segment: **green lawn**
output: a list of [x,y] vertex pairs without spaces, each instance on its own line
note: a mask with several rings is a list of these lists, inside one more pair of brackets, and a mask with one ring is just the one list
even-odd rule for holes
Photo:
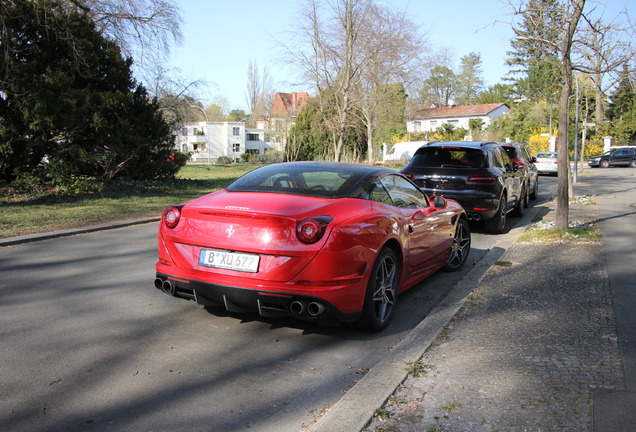
[[224,187],[232,181],[260,165],[246,164],[233,165],[189,165],[183,168],[175,180],[144,182],[115,182],[106,186],[103,190],[81,195],[65,194],[53,191],[24,194],[18,194],[8,188],[0,188],[0,238],[45,232],[84,226],[117,220],[132,219],[160,215],[163,210],[171,205],[192,199]]

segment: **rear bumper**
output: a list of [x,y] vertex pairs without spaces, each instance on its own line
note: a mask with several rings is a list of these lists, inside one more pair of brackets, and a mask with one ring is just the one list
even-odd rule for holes
[[[155,287],[172,296],[193,301],[203,306],[222,307],[228,311],[237,313],[250,312],[255,312],[264,317],[293,317],[303,320],[329,323],[358,321],[361,311],[345,313],[331,301],[326,298],[333,297],[337,298],[358,289],[358,285],[351,285],[339,287],[317,288],[307,289],[305,294],[296,290],[288,291],[249,288],[224,285],[210,282],[183,278],[157,271],[155,282]],[[327,292],[329,296],[316,295],[321,291]]]
[[498,207],[498,201],[492,193],[481,191],[472,190],[460,191],[451,191],[432,189],[421,189],[428,195],[438,195],[448,199],[455,200],[463,207],[467,214],[468,220],[486,220],[490,219],[496,215]]

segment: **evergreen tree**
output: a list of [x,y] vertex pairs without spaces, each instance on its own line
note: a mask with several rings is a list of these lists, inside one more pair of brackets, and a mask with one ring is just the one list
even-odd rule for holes
[[449,67],[438,65],[431,70],[431,76],[424,81],[424,86],[421,92],[421,99],[428,105],[434,105],[440,107],[448,106],[455,92],[457,81],[457,76]]
[[122,58],[119,47],[100,33],[84,11],[69,7],[68,3],[57,0],[9,0],[0,7],[0,70],[4,73],[0,77],[0,180],[10,181],[25,175],[39,174],[44,179],[62,182],[81,177],[91,177],[109,180],[114,178],[145,179],[174,175],[185,161],[175,157],[170,127],[161,117],[158,102],[150,100],[144,87],[135,83],[130,72],[132,60]]
[[479,93],[475,102],[477,104],[501,103],[505,103],[512,107],[512,103],[517,96],[514,91],[511,85],[499,83],[488,87]]
[[513,27],[515,36],[511,41],[512,51],[508,52],[508,58],[506,62],[511,68],[511,74],[518,76],[512,79],[517,91],[528,99],[533,100],[545,99],[551,101],[559,90],[562,79],[561,64],[559,52],[560,37],[563,24],[559,0],[529,0],[525,6],[526,10],[518,27]]
[[611,103],[608,112],[608,117],[615,129],[616,138],[620,141],[630,143],[636,141],[636,91],[633,82],[633,78],[630,73],[627,64],[624,64],[619,85],[614,93],[611,97]]
[[460,72],[457,76],[457,81],[455,93],[455,100],[457,105],[470,105],[476,103],[478,97],[484,86],[484,81],[482,75],[481,63],[482,63],[480,54],[472,52],[460,59]]
[[375,134],[375,144],[381,146],[382,143],[390,143],[393,137],[399,135],[403,135],[407,132],[405,118],[406,100],[407,96],[403,84],[398,83],[387,86],[386,94],[390,97],[385,98],[380,104],[378,108],[378,125]]

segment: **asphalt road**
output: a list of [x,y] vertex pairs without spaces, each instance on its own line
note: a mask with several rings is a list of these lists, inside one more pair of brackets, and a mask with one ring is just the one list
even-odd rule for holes
[[[473,225],[473,247],[466,269],[457,273],[437,273],[399,297],[397,314],[388,328],[380,334],[363,333],[345,326],[325,327],[288,319],[265,319],[253,314],[240,315],[201,307],[192,302],[172,298],[153,288],[157,223],[153,223],[0,248],[0,430],[59,431],[165,431],[169,430],[210,431],[297,431],[335,402],[409,333],[462,276],[495,245],[499,236],[483,234],[482,226]],[[540,200],[555,192],[556,178],[540,177]],[[507,229],[514,227],[518,219],[508,218]]]

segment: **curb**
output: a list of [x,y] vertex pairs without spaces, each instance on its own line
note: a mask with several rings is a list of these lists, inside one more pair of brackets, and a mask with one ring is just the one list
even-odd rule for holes
[[119,221],[87,226],[79,228],[75,228],[44,233],[34,234],[0,239],[0,247],[3,247],[28,243],[51,239],[71,236],[76,235],[125,227],[155,222],[160,220],[159,216],[155,217],[143,218]]
[[324,432],[361,431],[372,420],[375,410],[383,405],[407,377],[406,363],[419,360],[450,321],[466,302],[466,298],[481,282],[486,273],[516,241],[543,207],[542,203],[532,206],[519,221],[521,226],[512,229],[499,240],[495,245],[475,266],[468,274],[461,279],[439,305],[401,341],[393,351],[377,364],[321,417],[303,430],[307,432]]

